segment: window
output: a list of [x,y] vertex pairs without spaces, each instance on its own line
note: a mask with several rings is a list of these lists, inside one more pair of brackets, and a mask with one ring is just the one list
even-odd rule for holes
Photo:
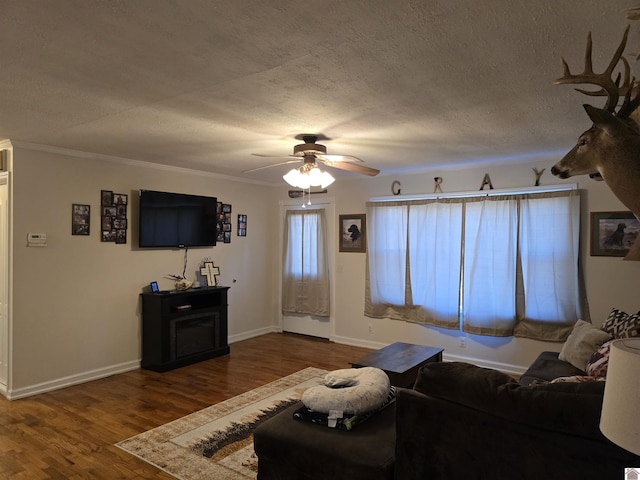
[[323,209],[315,210],[288,210],[285,215],[283,280],[282,289],[282,312],[297,313],[303,313],[321,316],[329,316],[329,279],[325,214]]
[[368,281],[365,315],[403,320],[484,335],[505,336],[515,335],[548,340],[563,340],[582,311],[578,285],[579,209],[579,191],[565,191],[556,192],[500,195],[384,202],[369,202],[367,207],[369,224]]

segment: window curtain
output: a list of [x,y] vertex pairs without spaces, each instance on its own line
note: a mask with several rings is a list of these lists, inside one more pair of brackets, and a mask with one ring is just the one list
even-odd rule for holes
[[489,197],[485,199],[474,199],[465,204],[464,245],[462,330],[469,333],[498,336],[508,336],[512,334],[515,323],[517,219],[517,200],[501,197]]
[[315,210],[289,210],[285,213],[282,297],[282,310],[286,313],[300,313],[321,316],[330,316],[329,271],[326,232],[326,217],[323,209]]
[[518,313],[518,321],[513,335],[552,341],[563,341],[571,331],[576,318],[589,321],[588,307],[579,272],[579,246],[580,198],[577,192],[573,195],[548,194],[544,196],[528,195],[523,197],[520,202],[520,251],[522,270],[522,287],[524,304]]
[[459,289],[461,269],[461,255],[463,204],[455,200],[451,202],[433,202],[411,205],[409,215],[409,250],[410,280],[413,304],[420,310],[422,322],[445,328],[457,329],[459,324]]
[[368,245],[376,251],[377,255],[370,259],[370,269],[375,272],[375,281],[371,286],[371,293],[374,303],[383,303],[393,305],[403,305],[405,301],[407,241],[407,206],[385,205],[384,209],[379,209],[369,217],[369,224],[373,234],[368,237]]
[[588,309],[578,266],[580,198],[577,190],[556,192],[461,198],[445,198],[392,202],[369,202],[366,209],[369,216],[365,315],[376,318],[390,318],[454,329],[481,335],[506,336],[512,335],[554,341],[564,341],[578,317],[588,321]]

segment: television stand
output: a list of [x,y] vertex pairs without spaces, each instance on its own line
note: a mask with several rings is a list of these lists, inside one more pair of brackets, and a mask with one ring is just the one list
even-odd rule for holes
[[227,316],[228,312],[227,295],[229,287],[204,287],[190,290],[152,293],[142,293],[142,368],[163,372],[212,358],[228,354],[230,350],[228,343]]

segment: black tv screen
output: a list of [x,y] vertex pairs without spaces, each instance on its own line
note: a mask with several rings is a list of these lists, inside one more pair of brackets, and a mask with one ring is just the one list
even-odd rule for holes
[[139,201],[139,248],[175,248],[216,246],[217,198],[203,196],[153,191],[147,190],[140,190]]

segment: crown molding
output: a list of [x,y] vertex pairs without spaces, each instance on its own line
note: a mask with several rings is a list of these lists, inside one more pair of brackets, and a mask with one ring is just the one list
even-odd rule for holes
[[217,179],[272,187],[276,186],[270,183],[206,171],[194,169],[161,164],[145,161],[115,156],[82,151],[65,148],[27,142],[6,140],[0,143],[0,148],[4,142],[8,142],[9,146],[22,149],[69,156],[91,160],[115,163],[123,165],[167,171],[177,173],[204,176]]

